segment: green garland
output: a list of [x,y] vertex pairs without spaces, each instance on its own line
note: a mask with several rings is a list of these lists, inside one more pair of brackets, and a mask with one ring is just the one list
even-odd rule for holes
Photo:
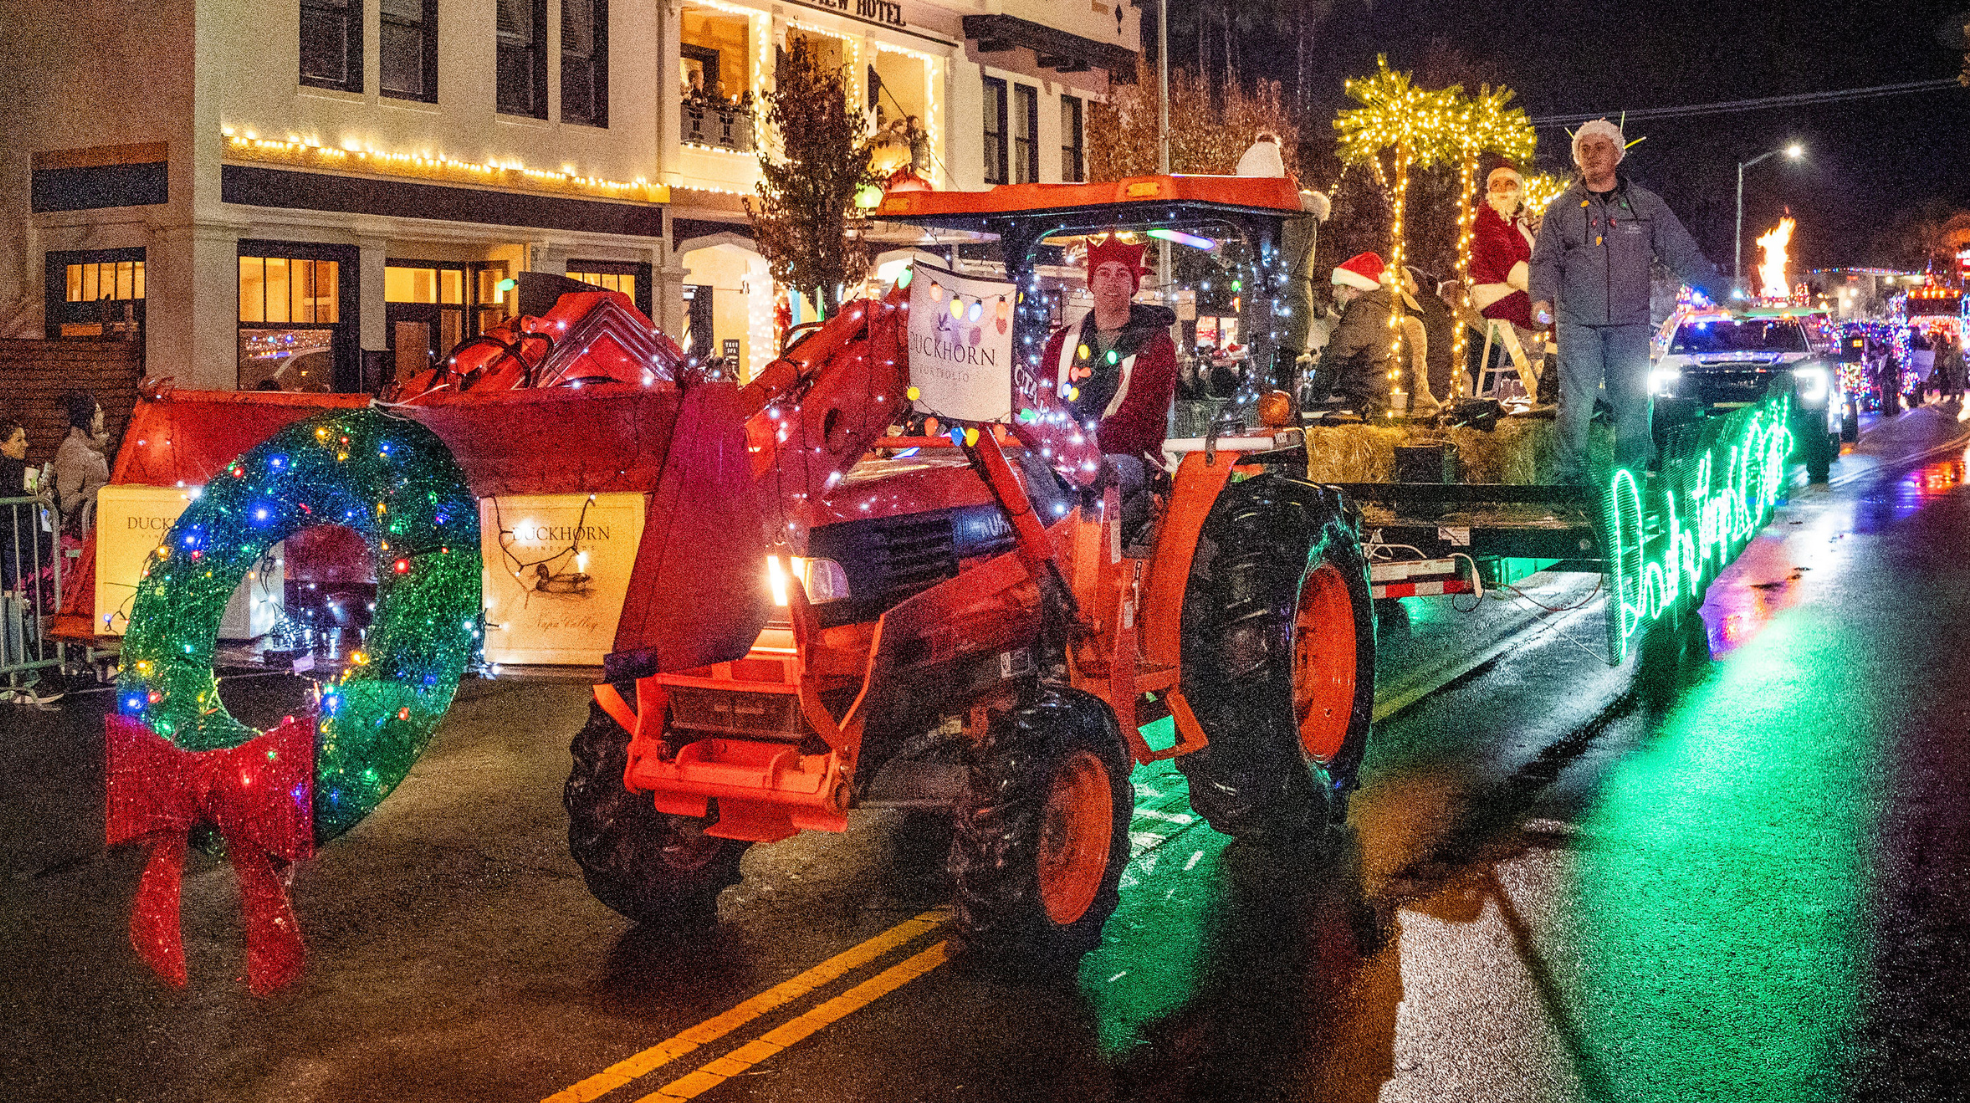
[[220,699],[213,666],[216,637],[226,605],[245,574],[280,540],[316,525],[342,524],[364,538],[378,567],[375,619],[347,671],[320,687],[315,759],[314,820],[317,843],[338,836],[366,816],[404,778],[449,706],[463,672],[480,649],[481,565],[477,502],[443,440],[419,424],[369,409],[330,412],[292,424],[219,471],[179,518],[140,580],[118,677],[118,707],[181,749],[195,751],[234,747],[260,734],[232,717]]

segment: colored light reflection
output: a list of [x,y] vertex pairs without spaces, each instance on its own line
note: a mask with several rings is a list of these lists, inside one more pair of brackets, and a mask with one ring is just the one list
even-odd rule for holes
[[1851,780],[1870,775],[1879,726],[1869,693],[1854,688],[1854,671],[1870,668],[1868,633],[1851,622],[1800,611],[1776,620],[1687,696],[1654,740],[1612,773],[1586,823],[1575,909],[1584,930],[1582,1008],[1587,1056],[1608,1086],[1608,1098],[1639,1102],[1718,1098],[1801,1101],[1840,1098],[1839,1074],[1828,1059],[1854,1028],[1858,1007],[1867,866],[1866,787]]
[[[1144,815],[1142,808],[1174,809],[1176,814],[1189,813],[1187,780],[1167,761],[1134,772],[1138,811],[1132,825],[1132,857],[1120,881],[1120,906],[1105,928],[1103,944],[1082,960],[1078,985],[1095,1019],[1097,1039],[1103,1052],[1114,1056],[1141,1044],[1145,1028],[1179,1013],[1196,999],[1205,980],[1210,919],[1222,892],[1217,862],[1229,839],[1201,824],[1166,843],[1152,836],[1169,837],[1185,825]],[[1167,719],[1142,728],[1151,745],[1163,746],[1175,739],[1174,726]]]
[[1858,533],[1877,533],[1902,521],[1920,509],[1970,481],[1970,450],[1966,453],[1920,467],[1892,481],[1884,482],[1867,492],[1856,506],[1854,530]]

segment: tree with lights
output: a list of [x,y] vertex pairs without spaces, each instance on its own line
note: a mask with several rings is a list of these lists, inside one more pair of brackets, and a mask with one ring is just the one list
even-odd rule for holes
[[838,308],[843,288],[864,279],[870,258],[864,233],[868,219],[855,201],[862,188],[879,185],[864,112],[853,102],[840,71],[824,69],[805,37],[791,34],[772,88],[762,100],[763,121],[770,138],[760,148],[761,179],[745,204],[756,244],[776,281],[814,297],[831,314]]
[[[1385,56],[1378,56],[1375,76],[1346,80],[1346,93],[1362,107],[1341,111],[1332,124],[1339,133],[1337,151],[1344,164],[1366,164],[1389,190],[1391,209],[1390,244],[1384,279],[1399,291],[1402,287],[1406,257],[1404,216],[1411,168],[1429,166],[1448,159],[1456,150],[1447,137],[1461,97],[1461,88],[1434,91],[1416,88],[1409,73],[1390,71]],[[1402,362],[1402,295],[1394,295],[1389,324],[1394,333],[1393,351],[1396,367],[1391,369],[1391,389],[1398,383]],[[1391,159],[1386,169],[1382,161],[1385,153]]]
[[[1471,256],[1477,214],[1477,169],[1483,153],[1495,153],[1517,163],[1531,159],[1537,138],[1522,109],[1507,107],[1515,94],[1508,88],[1484,85],[1475,96],[1464,96],[1460,87],[1445,91],[1457,101],[1447,116],[1450,129],[1444,137],[1457,154],[1459,163],[1458,232],[1456,267],[1458,306],[1470,310]],[[1456,325],[1451,364],[1463,365],[1469,336],[1467,325]],[[1460,371],[1452,371],[1459,392],[1466,376]]]

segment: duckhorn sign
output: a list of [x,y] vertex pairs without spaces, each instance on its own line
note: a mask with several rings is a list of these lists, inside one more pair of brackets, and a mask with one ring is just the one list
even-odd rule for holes
[[1012,317],[1017,291],[1012,283],[970,277],[918,263],[910,285],[909,346],[909,379],[918,392],[917,409],[950,420],[972,422],[1006,421],[1012,408]]

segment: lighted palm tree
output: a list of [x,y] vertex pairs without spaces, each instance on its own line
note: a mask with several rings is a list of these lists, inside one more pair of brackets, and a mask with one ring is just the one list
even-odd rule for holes
[[[1443,137],[1460,159],[1460,183],[1456,272],[1463,306],[1469,307],[1470,266],[1476,216],[1477,170],[1482,155],[1490,151],[1522,165],[1530,160],[1536,145],[1536,136],[1522,109],[1507,107],[1515,95],[1509,88],[1484,85],[1475,96],[1461,96],[1461,88],[1451,90],[1459,95],[1449,118],[1450,132]],[[1451,363],[1463,364],[1468,337],[1466,326],[1456,325]],[[1465,377],[1462,371],[1452,373],[1461,394]]]
[[[1448,158],[1455,150],[1446,139],[1461,96],[1461,86],[1435,91],[1417,88],[1408,73],[1390,71],[1385,56],[1378,55],[1376,75],[1345,81],[1345,92],[1362,107],[1340,111],[1333,124],[1339,133],[1338,153],[1345,164],[1367,163],[1390,192],[1392,215],[1390,252],[1384,278],[1392,287],[1390,322],[1394,362],[1390,374],[1391,390],[1399,382],[1402,359],[1402,274],[1406,251],[1404,220],[1410,168],[1431,166]],[[1393,161],[1385,176],[1382,164],[1384,152],[1390,152]]]

